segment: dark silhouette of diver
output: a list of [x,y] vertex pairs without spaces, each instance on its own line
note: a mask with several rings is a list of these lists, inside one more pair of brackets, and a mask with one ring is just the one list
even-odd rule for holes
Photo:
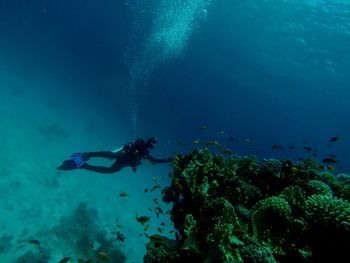
[[[145,141],[139,138],[129,143],[124,145],[115,151],[102,151],[94,152],[74,153],[69,160],[65,160],[61,165],[56,168],[59,170],[66,170],[83,169],[105,174],[114,173],[119,171],[123,168],[128,166],[132,168],[133,172],[136,172],[137,167],[142,163],[141,161],[145,159],[149,160],[152,164],[155,163],[165,163],[171,161],[171,157],[166,159],[157,159],[150,155],[150,150],[153,149],[157,141],[153,136]],[[93,157],[99,157],[112,159],[116,161],[109,167],[91,165],[86,162]]]

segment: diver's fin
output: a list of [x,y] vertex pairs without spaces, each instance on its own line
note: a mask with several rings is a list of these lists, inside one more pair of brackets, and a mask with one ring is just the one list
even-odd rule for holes
[[73,170],[78,169],[76,162],[72,159],[67,160],[63,161],[61,165],[56,168],[56,169],[61,170]]

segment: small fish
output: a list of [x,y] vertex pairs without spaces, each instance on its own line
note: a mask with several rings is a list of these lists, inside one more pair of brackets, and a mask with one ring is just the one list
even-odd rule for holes
[[136,220],[143,225],[149,221],[150,219],[150,217],[146,216],[141,216],[139,217],[136,213]]
[[128,197],[129,195],[129,193],[127,192],[120,192],[119,196],[122,197]]
[[244,142],[248,144],[252,142],[251,141],[250,139],[245,139],[245,141]]
[[144,191],[146,193],[150,190],[147,188],[145,188]]
[[224,135],[224,131],[222,129],[220,132],[220,135]]
[[196,139],[191,142],[194,144],[200,144],[200,140],[198,139]]
[[58,262],[59,263],[64,263],[69,262],[71,258],[69,257],[65,257]]
[[116,228],[122,228],[124,227],[120,224],[115,225],[118,227]]
[[123,242],[124,242],[126,238],[125,238],[124,234],[120,233],[122,232],[117,231],[116,233],[116,237],[118,241]]
[[201,130],[206,130],[208,128],[207,125],[203,125],[201,126],[200,127]]
[[328,141],[331,143],[333,143],[341,139],[339,138],[341,137],[335,136],[333,137]]
[[333,158],[328,157],[326,158],[325,158],[321,161],[327,164],[334,164],[338,162],[337,160]]
[[331,171],[335,170],[335,167],[331,165],[329,165],[328,164],[327,169]]
[[154,235],[149,236],[149,238],[151,241],[158,242],[162,242],[166,241],[166,237],[156,234]]
[[232,141],[239,142],[239,139],[237,138],[232,137],[228,137],[227,140]]
[[29,240],[28,243],[36,245],[40,246],[38,245],[40,245],[40,241],[39,240],[31,239],[33,240]]
[[165,225],[164,221],[163,223],[162,221],[160,225],[164,227]]
[[155,182],[157,179],[154,175],[152,178],[152,182],[153,180]]
[[99,257],[97,258],[103,261],[108,261],[108,256],[106,252],[104,251],[100,251],[102,252],[99,252],[97,256]]
[[288,147],[290,150],[295,150],[296,149],[295,145],[292,145]]
[[144,226],[144,231],[146,231],[151,227],[149,226],[151,225],[147,224],[145,225]]
[[276,150],[279,149],[277,150],[282,150],[283,148],[283,146],[276,144],[275,144],[271,146],[271,148]]
[[215,140],[209,140],[205,142],[206,147],[207,146],[212,145],[219,145],[219,142]]
[[312,151],[313,149],[312,148],[307,146],[303,146],[303,149],[307,151]]
[[225,155],[232,155],[232,151],[229,149],[224,147],[220,147],[221,153]]

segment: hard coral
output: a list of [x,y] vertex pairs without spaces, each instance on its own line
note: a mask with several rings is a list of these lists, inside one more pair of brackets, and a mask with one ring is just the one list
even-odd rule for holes
[[[325,173],[319,163],[311,158],[295,164],[290,160],[267,159],[261,166],[255,157],[226,156],[211,153],[206,148],[201,150],[197,149],[185,156],[177,155],[173,162],[174,167],[172,184],[163,190],[163,200],[174,204],[170,215],[176,231],[176,238],[170,248],[164,244],[148,247],[148,251],[156,255],[159,247],[159,261],[156,257],[153,261],[148,257],[146,262],[231,262],[236,263],[249,262],[320,262],[324,259],[331,260],[341,255],[345,257],[347,249],[350,245],[350,210],[348,202],[339,197],[350,196],[345,192],[350,183],[350,176],[342,175],[337,178],[329,172]],[[167,249],[172,253],[166,254]]]
[[291,208],[286,200],[281,198],[272,196],[257,203],[253,209],[254,211],[252,216],[254,233],[258,240],[281,239],[285,236],[285,232],[290,222],[291,214]]
[[333,193],[330,187],[325,183],[318,180],[311,180],[306,184],[306,188],[309,195],[316,194],[324,195],[327,196],[332,197],[333,195]]
[[179,259],[180,259],[178,253],[176,243],[174,240],[169,239],[165,237],[161,237],[163,238],[155,239],[151,239],[151,240],[147,245],[147,254],[143,257],[144,263],[175,263],[180,262]]
[[328,195],[321,195],[319,194],[310,196],[306,201],[306,212],[308,219],[317,224],[326,227],[335,227],[340,228],[345,231],[350,231],[350,205],[347,201],[340,199],[334,198]]
[[306,202],[306,213],[310,229],[308,239],[309,245],[311,248],[315,262],[341,262],[348,254],[348,249],[350,246],[350,205],[347,201],[329,196],[323,195],[311,195]]

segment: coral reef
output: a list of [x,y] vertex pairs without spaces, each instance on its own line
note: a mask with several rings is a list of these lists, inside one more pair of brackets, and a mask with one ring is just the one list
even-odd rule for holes
[[322,166],[315,159],[306,159],[296,163],[289,160],[268,159],[260,163],[255,157],[239,156],[226,157],[220,154],[214,154],[206,148],[194,150],[187,155],[176,155],[173,160],[172,184],[162,190],[163,201],[173,205],[170,215],[176,231],[176,240],[171,240],[165,237],[158,237],[156,241],[151,239],[147,247],[147,253],[144,258],[144,262],[245,262],[316,262],[333,261],[347,256],[345,248],[350,247],[350,209],[349,200],[350,176],[346,174],[336,176],[323,170]]
[[[125,257],[115,244],[117,240],[116,238],[108,238],[106,231],[101,230],[97,223],[98,214],[97,210],[87,207],[87,203],[81,202],[70,216],[60,218],[60,224],[52,228],[52,232],[62,244],[63,242],[68,254],[69,249],[73,255],[81,256],[80,258],[88,260],[92,259],[98,262],[125,262]],[[105,253],[108,250],[108,254],[104,260],[99,260],[101,253]]]

